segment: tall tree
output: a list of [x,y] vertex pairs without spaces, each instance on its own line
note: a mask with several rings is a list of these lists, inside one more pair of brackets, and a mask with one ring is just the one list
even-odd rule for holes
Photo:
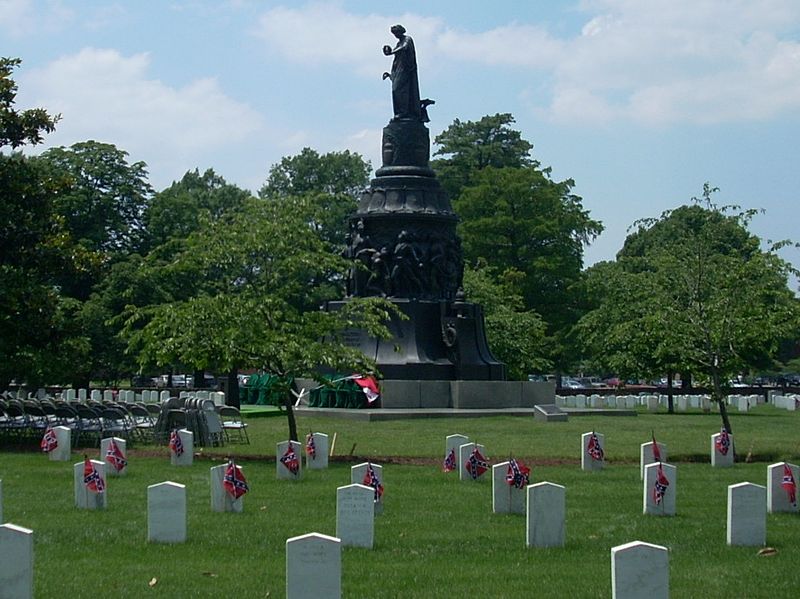
[[717,190],[705,184],[701,199],[693,198],[694,203],[637,223],[637,230],[629,236],[616,262],[597,267],[590,277],[594,287],[596,307],[583,318],[579,326],[595,356],[600,356],[611,365],[651,373],[656,369],[686,371],[700,377],[711,386],[726,429],[732,433],[724,401],[728,381],[743,370],[769,364],[782,341],[796,336],[800,325],[797,300],[788,287],[788,276],[796,271],[777,254],[783,242],[762,250],[760,239],[747,230],[755,211],[714,204],[712,195]]
[[[330,253],[324,243],[311,230],[301,211],[290,209],[283,198],[268,202],[252,199],[223,228],[217,227],[209,221],[187,237],[185,248],[167,263],[148,256],[144,271],[151,270],[149,276],[173,280],[183,288],[180,296],[147,306],[130,307],[124,332],[131,352],[138,356],[141,364],[169,365],[179,362],[198,369],[214,368],[224,371],[241,368],[259,368],[281,376],[314,376],[319,365],[341,368],[347,363],[352,368],[369,368],[363,354],[341,343],[342,332],[349,327],[360,326],[376,334],[386,333],[382,323],[388,316],[385,304],[377,299],[350,302],[346,310],[336,313],[299,309],[297,299],[312,292],[313,280],[329,276],[332,271],[344,272],[348,266],[341,256]],[[288,392],[284,406],[289,416],[290,437],[298,439]]]
[[533,146],[511,127],[515,119],[509,114],[497,114],[472,122],[456,121],[434,140],[440,146],[435,155],[443,157],[431,162],[445,187],[451,194],[454,208],[462,220],[457,231],[462,239],[465,261],[472,266],[483,260],[496,273],[518,272],[517,286],[526,310],[537,312],[546,323],[549,338],[547,358],[558,368],[566,366],[571,354],[566,349],[567,333],[579,316],[582,301],[579,295],[584,246],[602,231],[602,225],[591,218],[582,205],[582,198],[572,193],[573,180],[553,181],[548,168],[542,168],[529,154]]
[[0,199],[0,277],[0,388],[5,388],[12,379],[36,386],[46,381],[56,356],[62,347],[59,341],[63,309],[62,297],[55,282],[60,272],[72,269],[73,260],[80,252],[74,252],[71,241],[54,209],[54,200],[62,188],[62,182],[49,176],[40,163],[19,153],[6,154],[4,150],[41,142],[45,133],[53,131],[57,119],[40,108],[20,110],[15,107],[17,86],[12,77],[13,70],[21,63],[18,59],[0,57]]

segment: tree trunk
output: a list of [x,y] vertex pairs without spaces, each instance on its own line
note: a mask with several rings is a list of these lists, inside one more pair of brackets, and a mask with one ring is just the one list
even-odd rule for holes
[[287,389],[284,395],[284,407],[286,410],[287,419],[289,428],[289,439],[292,441],[298,441],[296,420],[293,408],[292,396],[288,389]]
[[226,405],[233,406],[240,409],[239,392],[239,388],[238,369],[234,368],[227,372],[226,396],[225,401]]
[[673,386],[674,374],[670,371],[667,376],[667,387],[668,409],[668,414],[674,414],[674,409]]
[[725,401],[722,391],[719,374],[716,370],[712,373],[713,389],[713,398],[718,404],[723,425],[728,434],[732,435],[733,433],[729,418]]
[[195,389],[201,389],[205,388],[205,370],[195,370],[193,373],[193,380],[194,378],[193,385]]

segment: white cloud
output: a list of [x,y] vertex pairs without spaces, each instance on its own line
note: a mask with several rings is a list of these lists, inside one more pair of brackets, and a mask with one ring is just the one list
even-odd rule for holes
[[61,30],[69,26],[73,20],[74,14],[72,10],[66,7],[58,0],[49,0],[43,8],[39,9],[33,0],[0,0],[0,28],[13,38],[20,38],[39,31],[49,32]]
[[76,54],[63,57],[40,69],[28,71],[20,85],[25,94],[22,105],[46,107],[50,113],[61,113],[62,117],[55,133],[47,138],[47,145],[67,145],[88,139],[110,142],[128,151],[134,160],[146,160],[157,183],[161,172],[168,171],[167,180],[180,177],[185,170],[196,167],[207,157],[252,138],[263,125],[261,116],[248,106],[226,96],[215,79],[198,79],[179,89],[148,77],[150,57],[147,53],[126,57],[113,50],[86,48]]
[[578,5],[585,21],[578,34],[558,39],[541,26],[515,22],[473,33],[448,27],[441,19],[411,15],[357,14],[346,12],[339,3],[318,2],[297,8],[280,7],[264,12],[255,31],[270,49],[295,62],[308,65],[350,65],[354,71],[372,76],[387,66],[377,49],[388,40],[387,23],[402,22],[426,51],[419,56],[423,67],[464,69],[464,63],[476,64],[474,76],[479,81],[481,68],[518,70],[520,94],[530,82],[526,74],[544,76],[549,83],[536,107],[555,120],[583,123],[630,121],[651,125],[685,122],[701,123],[769,119],[783,112],[800,110],[800,44],[795,33],[800,27],[800,3],[795,0],[584,0]]

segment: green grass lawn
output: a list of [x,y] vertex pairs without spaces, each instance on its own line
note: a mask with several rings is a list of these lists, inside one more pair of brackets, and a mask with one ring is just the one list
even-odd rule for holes
[[[765,485],[767,464],[780,460],[797,461],[800,456],[799,415],[762,406],[747,415],[732,414],[736,446],[742,461],[729,469],[712,469],[708,462],[710,435],[719,430],[719,416],[698,414],[674,415],[641,413],[637,418],[585,417],[547,424],[520,417],[409,420],[365,423],[300,415],[298,425],[302,434],[311,430],[337,435],[335,459],[327,470],[306,471],[299,483],[275,480],[275,444],[287,437],[284,418],[250,418],[250,444],[204,449],[191,467],[171,467],[166,448],[132,446],[128,476],[108,481],[108,509],[98,512],[77,510],[73,505],[72,465],[83,457],[77,450],[71,463],[53,463],[32,448],[28,452],[5,446],[0,455],[0,477],[3,481],[3,520],[35,530],[35,596],[98,597],[284,597],[285,539],[310,532],[335,535],[336,487],[349,483],[349,465],[368,459],[384,464],[385,510],[375,521],[375,549],[344,548],[342,586],[344,597],[610,597],[610,547],[637,539],[669,547],[672,597],[796,597],[800,586],[800,515],[768,515],[767,542],[778,554],[761,558],[756,548],[732,548],[725,545],[727,485],[745,481]],[[566,547],[546,550],[525,548],[525,516],[492,514],[490,480],[459,482],[456,473],[441,473],[445,435],[459,432],[484,445],[493,463],[514,455],[533,467],[532,482],[550,481],[567,487]],[[643,517],[638,458],[639,444],[648,441],[652,430],[668,448],[671,463],[678,465],[677,517]],[[187,485],[189,542],[179,545],[155,545],[146,543],[146,487],[169,479]],[[251,487],[242,514],[210,512],[209,468],[229,452],[238,455]],[[605,434],[607,466],[602,472],[584,473],[579,468],[580,434],[593,429]],[[752,463],[742,460],[750,451]]]

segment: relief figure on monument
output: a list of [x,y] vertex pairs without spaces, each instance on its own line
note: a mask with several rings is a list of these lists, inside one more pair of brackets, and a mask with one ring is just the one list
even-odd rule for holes
[[424,265],[419,244],[414,241],[408,231],[404,230],[398,235],[393,254],[393,266],[391,272],[391,281],[394,295],[405,293],[414,296],[422,292],[424,288],[421,276]]

